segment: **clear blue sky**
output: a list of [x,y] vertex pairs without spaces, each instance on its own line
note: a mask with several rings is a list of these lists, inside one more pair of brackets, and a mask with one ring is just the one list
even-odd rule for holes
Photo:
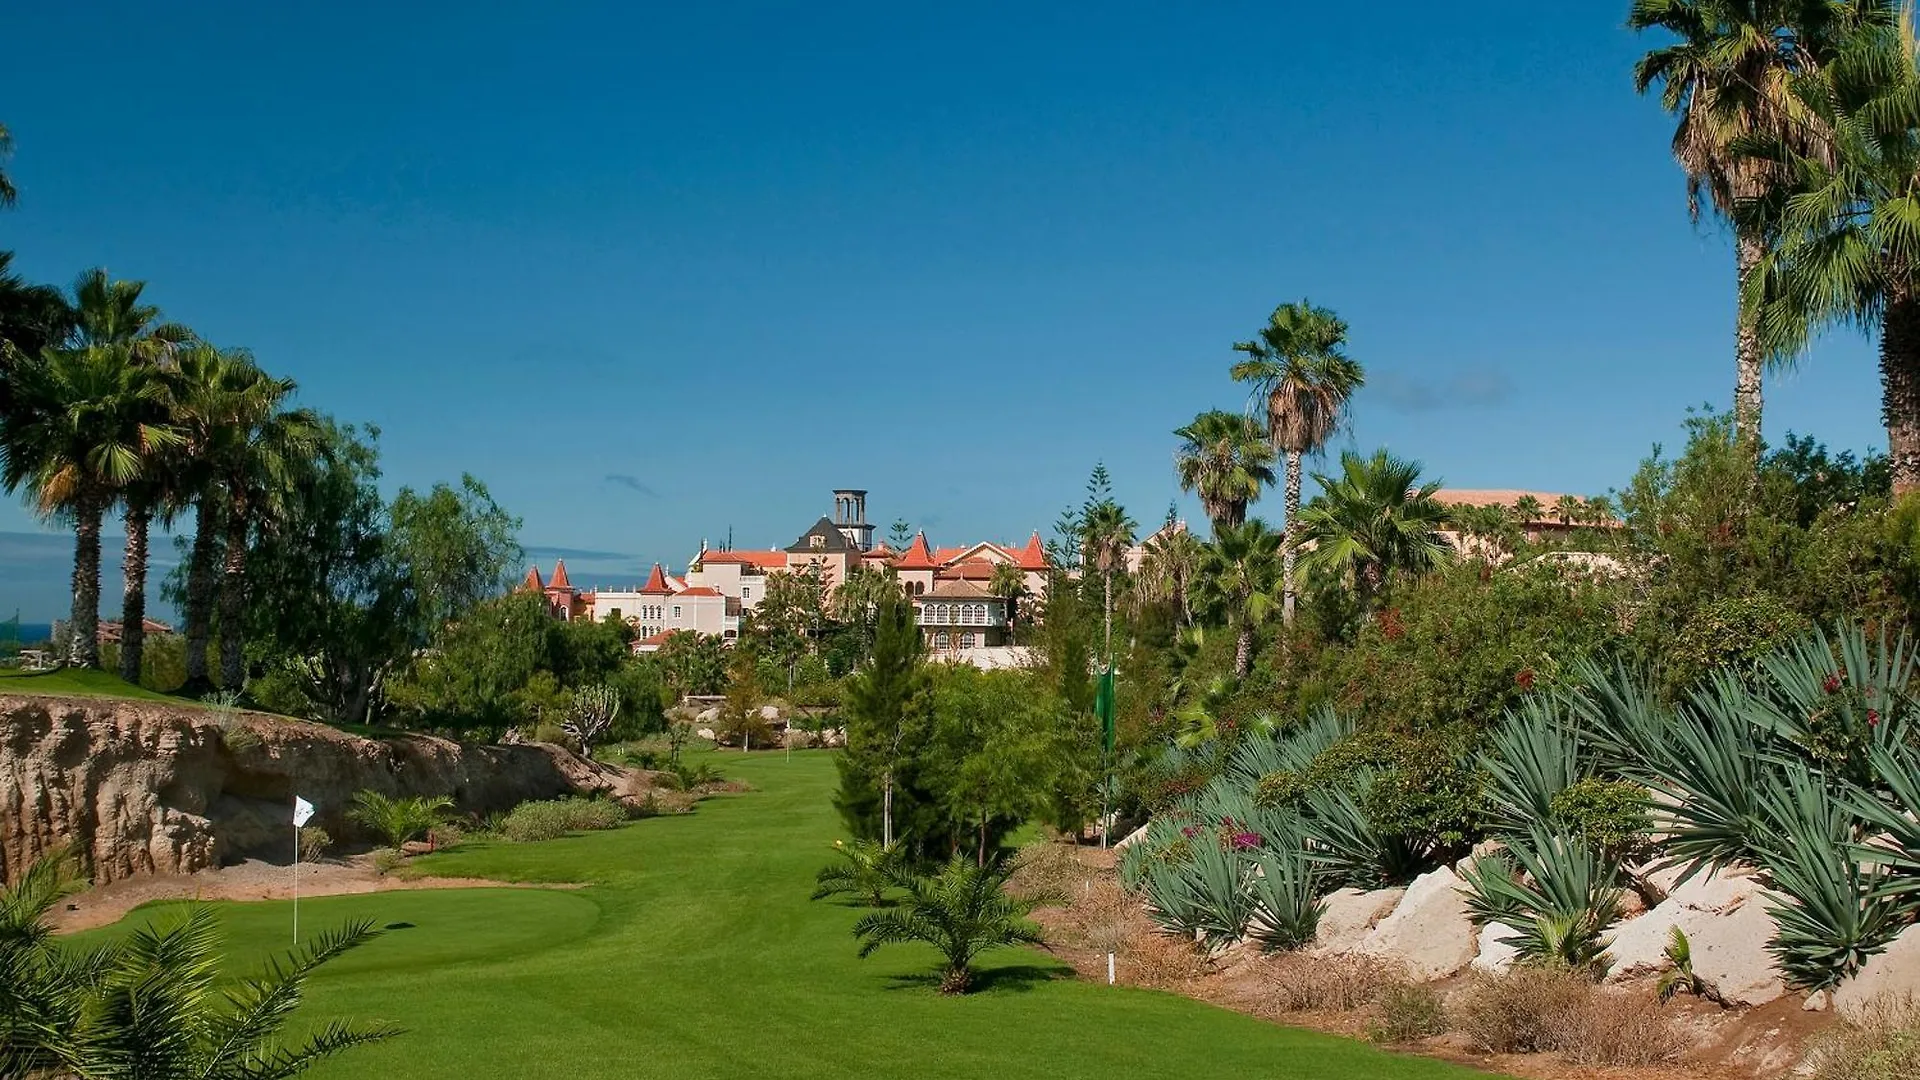
[[[1207,407],[1241,407],[1228,350],[1280,302],[1308,297],[1343,314],[1372,383],[1356,403],[1353,442],[1416,457],[1450,485],[1600,492],[1621,484],[1654,441],[1673,442],[1686,405],[1730,400],[1731,252],[1722,228],[1688,224],[1666,116],[1629,86],[1636,43],[1621,3],[1496,0],[1472,10],[1392,0],[1369,4],[784,4],[30,4],[8,14],[0,119],[14,131],[20,207],[0,216],[0,240],[29,275],[62,282],[92,264],[144,281],[168,314],[300,381],[307,404],[381,426],[389,481],[421,486],[471,470],[524,522],[523,541],[550,564],[553,547],[603,553],[570,559],[576,585],[630,578],[657,558],[679,566],[702,539],[784,545],[829,507],[833,485],[867,486],[873,518],[925,524],[938,543],[1043,531],[1101,458],[1137,519],[1158,520],[1173,494],[1171,430]],[[1768,433],[1811,432],[1838,446],[1879,445],[1878,392],[1868,342],[1848,334],[1769,386]],[[28,616],[61,608],[63,560],[27,603]],[[0,531],[37,529],[17,502],[0,509]]]

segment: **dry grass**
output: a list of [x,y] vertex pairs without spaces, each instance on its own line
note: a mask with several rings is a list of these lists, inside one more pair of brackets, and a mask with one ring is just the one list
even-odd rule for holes
[[1089,888],[1098,875],[1081,861],[1077,849],[1072,845],[1048,841],[1040,841],[1021,848],[1015,857],[1015,870],[1009,881],[1009,890],[1018,897],[1035,902],[1064,904],[1076,902]]
[[1067,950],[1081,950],[1102,961],[1107,952],[1116,956],[1116,976],[1121,983],[1158,989],[1185,988],[1210,970],[1208,960],[1192,943],[1161,933],[1145,914],[1140,898],[1125,891],[1112,876],[1083,865],[1072,848],[1065,848],[1071,866],[1056,853],[1023,853],[1023,864],[1017,872],[1012,888],[1024,896],[1048,888],[1067,902],[1044,917],[1050,943]]
[[1454,1025],[1480,1049],[1497,1053],[1557,1052],[1571,1062],[1584,1065],[1649,1066],[1677,1059],[1684,1045],[1650,994],[1627,994],[1604,991],[1581,973],[1540,967],[1520,967],[1505,976],[1475,975],[1454,1001],[1450,1014]]
[[1909,1080],[1920,1075],[1920,1002],[1909,996],[1877,998],[1843,1016],[1842,1022],[1813,1043],[1804,1066],[1810,1080]]
[[1275,957],[1264,969],[1265,982],[1263,1004],[1274,1013],[1305,1012],[1350,1012],[1374,1006],[1390,988],[1408,985],[1404,972],[1397,966],[1377,958],[1359,955],[1319,956],[1291,953]]
[[1368,1023],[1367,1032],[1371,1041],[1396,1044],[1412,1042],[1444,1033],[1448,1028],[1448,1019],[1444,1000],[1438,991],[1429,985],[1406,982],[1389,984],[1381,994],[1377,1003],[1375,1017]]

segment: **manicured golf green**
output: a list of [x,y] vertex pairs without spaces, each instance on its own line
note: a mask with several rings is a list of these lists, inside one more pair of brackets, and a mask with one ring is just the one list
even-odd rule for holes
[[[397,892],[302,902],[303,930],[362,915],[398,927],[315,977],[306,1014],[311,1020],[336,1015],[401,1022],[409,1034],[323,1066],[316,1076],[623,1078],[1037,1078],[1425,1078],[1478,1075],[1434,1061],[1382,1052],[1365,1044],[1284,1028],[1171,995],[1082,982],[1042,952],[994,956],[986,989],[964,998],[942,998],[925,979],[932,952],[905,947],[858,961],[849,932],[858,910],[806,899],[839,829],[828,799],[836,776],[830,756],[816,752],[792,756],[715,754],[711,759],[759,790],[705,801],[693,815],[639,821],[615,831],[534,844],[480,843],[420,861],[432,873],[588,884],[580,890],[488,889]],[[286,902],[221,905],[235,963],[285,947],[290,929]],[[129,922],[178,914],[159,904],[136,913]]]
[[184,699],[161,693],[127,683],[111,672],[86,669],[64,668],[46,671],[30,672],[15,668],[2,668],[0,672],[0,693],[7,693],[126,698],[168,702],[178,704],[194,704]]

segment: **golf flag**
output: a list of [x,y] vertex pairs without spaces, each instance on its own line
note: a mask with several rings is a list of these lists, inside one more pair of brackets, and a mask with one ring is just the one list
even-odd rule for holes
[[1094,709],[1101,725],[1102,745],[1104,752],[1111,753],[1115,746],[1116,738],[1114,673],[1110,663],[1100,675]]
[[315,812],[315,806],[303,798],[296,796],[294,806],[292,821],[295,827],[303,827],[312,817]]

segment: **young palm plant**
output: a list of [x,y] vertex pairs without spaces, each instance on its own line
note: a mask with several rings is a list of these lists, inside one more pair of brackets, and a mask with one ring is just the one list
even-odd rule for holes
[[810,898],[817,900],[835,896],[850,896],[869,907],[882,907],[888,903],[887,893],[893,886],[896,873],[903,864],[902,851],[898,839],[890,846],[871,840],[855,839],[851,844],[836,840],[833,847],[841,860],[821,869],[816,876],[817,887]]
[[391,798],[371,790],[362,790],[354,795],[354,804],[348,813],[350,819],[381,835],[393,849],[400,849],[405,843],[424,835],[435,826],[443,822],[454,805],[453,800],[445,796],[425,796],[402,798]]
[[1239,526],[1219,528],[1204,555],[1200,577],[1206,606],[1224,614],[1225,621],[1235,635],[1234,676],[1241,679],[1250,673],[1258,629],[1268,621],[1273,611],[1272,589],[1281,576],[1281,550],[1285,539],[1256,518]]
[[898,868],[892,874],[895,886],[905,894],[897,906],[871,912],[856,923],[853,933],[860,941],[859,955],[864,958],[886,945],[918,941],[932,946],[941,954],[940,989],[945,994],[965,994],[975,982],[974,964],[981,954],[996,948],[1045,945],[1039,928],[1025,918],[1035,903],[1009,895],[1006,887],[1013,870],[1010,860],[996,859],[981,865],[964,856],[957,856],[936,874],[917,874]]

